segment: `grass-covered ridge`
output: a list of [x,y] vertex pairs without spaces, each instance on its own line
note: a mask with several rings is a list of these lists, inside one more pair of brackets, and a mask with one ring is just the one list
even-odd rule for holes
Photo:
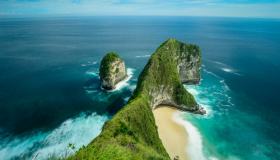
[[190,94],[184,89],[179,72],[182,68],[178,67],[183,59],[194,57],[198,59],[197,63],[201,63],[200,56],[200,51],[198,47],[194,45],[189,45],[178,41],[174,39],[169,39],[160,46],[153,54],[139,77],[137,87],[129,101],[110,121],[106,122],[100,135],[96,138],[87,146],[81,149],[73,156],[68,159],[78,160],[83,159],[96,159],[109,160],[114,159],[125,160],[144,159],[142,160],[166,159],[170,159],[170,158],[163,146],[158,134],[157,129],[152,111],[152,108],[156,107],[160,104],[168,104],[181,109],[196,112],[199,108],[192,95]]

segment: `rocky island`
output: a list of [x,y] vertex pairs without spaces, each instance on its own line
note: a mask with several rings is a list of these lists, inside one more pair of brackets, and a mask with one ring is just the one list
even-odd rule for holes
[[171,159],[164,146],[159,136],[153,113],[154,109],[163,105],[167,105],[181,110],[199,114],[205,114],[205,111],[196,102],[193,96],[184,88],[183,83],[198,83],[200,79],[201,54],[198,46],[181,42],[174,39],[170,39],[161,44],[160,46],[152,55],[138,79],[137,87],[129,101],[110,121],[106,122],[100,135],[96,138],[87,146],[80,149],[76,154],[68,158],[73,160],[84,159],[119,159],[126,160],[141,159],[145,160],[150,159]]
[[110,90],[115,89],[116,85],[127,77],[127,74],[125,65],[124,61],[120,58],[118,54],[114,52],[110,52],[104,56],[101,62],[100,67],[99,73],[101,82],[101,86],[103,89]]

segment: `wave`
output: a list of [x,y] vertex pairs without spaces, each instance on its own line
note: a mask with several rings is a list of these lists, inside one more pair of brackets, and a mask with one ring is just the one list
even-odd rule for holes
[[[230,86],[226,83],[225,79],[212,72],[208,70],[204,67],[202,71],[202,76],[204,80],[198,85],[185,85],[185,87],[194,97],[199,105],[201,105],[207,112],[206,116],[196,115],[180,115],[186,118],[182,119],[179,119],[184,126],[187,127],[190,139],[190,143],[199,143],[197,144],[191,144],[195,146],[189,149],[189,155],[195,156],[190,159],[201,159],[218,160],[216,153],[212,153],[212,152],[208,145],[204,146],[200,143],[202,143],[201,137],[201,133],[206,140],[206,142],[210,140],[206,137],[209,137],[209,132],[205,130],[205,126],[207,122],[211,122],[214,120],[221,118],[221,116],[227,116],[231,108],[234,108],[234,104],[232,101],[232,93],[230,89]],[[200,134],[197,128],[192,124],[198,125],[201,129]],[[193,153],[195,153],[195,149],[200,150],[197,155]],[[208,158],[202,157],[204,153]],[[194,138],[196,140],[192,142]],[[198,155],[200,157],[194,157]],[[177,120],[178,122],[178,117]],[[184,119],[189,119],[187,120]]]
[[86,63],[81,64],[82,67],[85,67],[95,65],[99,62],[96,61],[89,61]]
[[[129,88],[132,92],[136,87],[137,86],[129,82],[132,78],[134,74],[135,70],[136,69],[131,68],[127,68],[127,77],[122,81],[117,84],[115,89],[106,92],[108,92],[108,93],[117,91],[121,90],[126,87]],[[86,93],[90,94],[91,93],[95,93],[100,91],[100,89],[103,90],[102,86],[101,88],[99,84],[95,83],[94,84],[87,86],[84,87],[86,92]],[[92,78],[99,79],[99,73],[98,71],[94,71],[91,70],[86,72],[86,74],[90,76]]]
[[241,74],[237,72],[237,70],[232,67],[231,67],[228,65],[224,63],[218,61],[208,60],[206,60],[213,63],[219,66],[219,70],[220,69],[225,72],[234,74],[239,76],[243,76]]
[[178,112],[173,115],[173,117],[174,121],[179,124],[183,126],[184,126],[185,129],[188,135],[188,138],[187,143],[188,141],[187,148],[187,155],[191,158],[189,159],[196,160],[208,160],[206,159],[203,153],[203,149],[202,140],[201,136],[197,128],[196,128],[189,122],[185,120],[181,117],[181,112]]
[[221,77],[212,72],[207,70],[207,68],[206,70],[204,67],[203,72],[211,75],[219,79],[223,79]]
[[[47,159],[53,157],[62,157],[69,156],[81,147],[88,144],[94,138],[100,133],[103,125],[108,119],[109,117],[105,115],[98,115],[95,113],[90,114],[82,113],[78,117],[69,119],[62,123],[60,126],[53,130],[48,132],[38,132],[28,136],[22,137],[17,137],[1,138],[2,142],[0,149],[0,157],[3,159],[37,159],[35,160]],[[72,143],[75,148],[69,148],[68,145]]]
[[87,71],[86,74],[88,75],[99,79],[99,72],[95,71]]
[[134,56],[137,58],[146,58],[151,56],[149,55],[143,55],[139,56]]
[[242,75],[236,71],[236,70],[231,68],[221,67],[220,69],[224,71],[225,72],[230,73],[240,76]]
[[[268,126],[261,118],[253,114],[249,114],[235,106],[236,99],[235,95],[236,93],[230,89],[225,79],[204,68],[202,73],[203,81],[198,85],[186,86],[187,90],[194,95],[196,101],[206,109],[210,109],[210,113],[207,113],[207,117],[195,115],[186,115],[185,119],[186,119],[196,127],[199,128],[200,134],[203,135],[203,150],[208,159],[212,160],[220,159],[234,160],[245,159],[269,159],[268,154],[273,153],[265,146],[273,146],[274,141],[267,141],[262,132],[259,132],[259,128],[255,127],[255,122],[258,122],[258,127],[263,126]],[[240,138],[240,130],[243,130],[244,137]],[[245,154],[257,150],[258,154]],[[253,145],[256,141],[260,141],[258,146]],[[242,150],[235,151],[237,145]],[[248,147],[244,147],[244,144],[253,144]],[[244,103],[239,103],[239,105],[247,105]],[[239,125],[237,130],[235,125]],[[232,141],[228,141],[230,138]]]
[[221,70],[222,70],[229,73],[234,73],[233,69],[227,68],[222,67]]
[[[202,82],[198,85],[184,85],[187,90],[194,96],[198,104],[202,106],[206,111],[207,112],[205,116],[195,116],[200,119],[203,118],[213,118],[213,116],[217,113],[221,114],[222,113],[226,113],[228,108],[234,106],[231,99],[230,92],[230,87],[228,86],[223,78],[208,70],[204,68],[203,71],[202,76],[204,77],[205,81],[200,81]],[[218,111],[222,110],[223,112]]]
[[[89,84],[85,86],[84,87],[86,93],[92,100],[100,102],[108,102],[108,100],[121,92],[128,92],[132,93],[136,87],[136,83],[133,79],[135,69],[131,68],[127,68],[127,75],[128,75],[126,79],[117,84],[116,88],[114,90],[106,91],[105,93],[100,85],[99,74],[97,71],[87,71],[86,74],[90,76],[88,77],[93,81]],[[125,102],[129,99],[125,98],[124,99]]]
[[[212,62],[217,64],[220,65],[226,66],[226,64],[218,61],[212,61]],[[210,61],[211,61],[211,60],[210,59]]]
[[115,89],[109,91],[107,92],[112,92],[120,90],[125,87],[129,86],[131,84],[127,82],[133,77],[133,76],[135,69],[131,68],[127,68],[127,78],[123,80],[117,84]]

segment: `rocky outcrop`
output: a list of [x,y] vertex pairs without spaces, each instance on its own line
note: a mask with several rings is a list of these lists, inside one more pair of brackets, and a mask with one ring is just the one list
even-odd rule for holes
[[191,94],[187,92],[182,83],[183,82],[189,84],[198,83],[200,79],[200,75],[201,55],[199,47],[195,45],[182,43],[174,39],[169,39],[161,45],[151,57],[140,77],[139,80],[138,86],[135,92],[139,92],[147,96],[148,102],[152,108],[156,107],[163,104],[172,106],[181,110],[201,114],[205,114],[205,110],[198,105]]
[[124,61],[115,53],[113,52],[106,54],[103,58],[101,62],[100,67],[99,73],[101,82],[101,87],[107,90],[110,90],[115,89],[116,85],[127,77],[126,69]]
[[170,158],[163,145],[159,137],[152,110],[162,104],[166,104],[182,110],[200,114],[204,114],[205,112],[196,102],[194,98],[184,87],[182,82],[191,83],[198,83],[200,79],[199,71],[201,63],[201,58],[199,46],[183,43],[174,39],[169,39],[160,46],[152,55],[139,77],[137,86],[132,96],[128,102],[110,121],[106,122],[100,135],[87,146],[78,151],[71,159],[75,160],[80,159],[120,159],[124,160],[139,159],[157,159],[166,160]]

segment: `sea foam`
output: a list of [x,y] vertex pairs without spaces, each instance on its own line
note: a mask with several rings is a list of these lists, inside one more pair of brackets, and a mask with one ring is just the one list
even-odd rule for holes
[[208,61],[215,64],[215,66],[216,64],[218,68],[225,72],[234,74],[239,76],[243,76],[241,74],[237,72],[237,70],[230,66],[224,63],[218,61],[208,60],[206,61]]
[[88,75],[99,79],[99,72],[93,71],[87,71],[86,74]]
[[125,87],[129,86],[131,84],[129,83],[128,83],[131,78],[133,77],[133,73],[135,69],[131,68],[127,68],[127,77],[123,80],[117,84],[115,89],[109,91],[107,92],[112,92],[120,90]]
[[89,61],[86,63],[81,64],[82,67],[85,67],[95,65],[99,62],[95,61],[91,61],[93,62]]
[[137,58],[146,58],[151,56],[149,55],[143,55],[139,56],[134,56]]
[[189,122],[183,119],[182,120],[181,114],[182,113],[178,112],[173,115],[173,117],[174,121],[179,124],[183,126],[188,134],[188,138],[187,142],[188,142],[186,150],[187,155],[193,160],[206,160],[205,155],[204,157],[203,150],[202,139],[200,134],[197,128],[196,128]]
[[[129,82],[132,78],[134,74],[135,69],[131,68],[127,68],[127,77],[123,80],[117,84],[115,89],[107,91],[108,92],[113,92],[121,90],[126,87],[128,87],[132,92],[136,87],[137,86]],[[94,84],[84,87],[86,92],[86,93],[91,94],[89,93],[94,93],[104,89],[98,84],[94,83]],[[99,76],[99,72],[97,71],[90,71],[92,70],[88,71],[85,73],[91,77],[91,78],[100,79]]]
[[[108,120],[108,116],[104,115],[98,115],[95,113],[89,114],[81,113],[78,117],[69,119],[63,122],[60,126],[53,130],[48,132],[38,132],[28,136],[22,137],[10,137],[14,140],[9,141],[7,140],[4,145],[0,145],[0,157],[3,159],[37,159],[35,160],[45,159],[49,158],[53,156],[58,157],[62,157],[69,156],[77,150],[84,145],[86,145],[101,132],[101,129],[104,123]],[[74,150],[68,148],[69,143],[74,144],[75,148]],[[6,141],[1,138],[2,142]]]
[[234,74],[239,76],[243,76],[234,69],[225,67],[222,67],[221,70],[223,70],[225,72]]
[[199,131],[193,124],[198,125],[200,129],[206,126],[201,125],[207,121],[211,122],[215,118],[228,113],[228,108],[235,106],[231,101],[231,92],[230,87],[226,84],[225,79],[210,71],[203,67],[202,76],[205,80],[198,85],[185,85],[185,88],[192,94],[199,105],[203,107],[207,111],[206,115],[197,115],[191,114],[186,115],[182,114],[180,115],[186,118],[182,118],[179,116],[175,117],[178,123],[180,123],[185,126],[188,132],[189,136],[190,145],[192,145],[195,147],[189,146],[188,151],[188,155],[189,153],[191,159],[198,160],[202,160],[206,159],[213,160],[218,160],[216,153],[212,153],[209,149],[207,145],[203,146],[201,134],[207,141],[210,139],[207,139],[209,133],[203,133],[206,131],[202,129],[199,133]]

